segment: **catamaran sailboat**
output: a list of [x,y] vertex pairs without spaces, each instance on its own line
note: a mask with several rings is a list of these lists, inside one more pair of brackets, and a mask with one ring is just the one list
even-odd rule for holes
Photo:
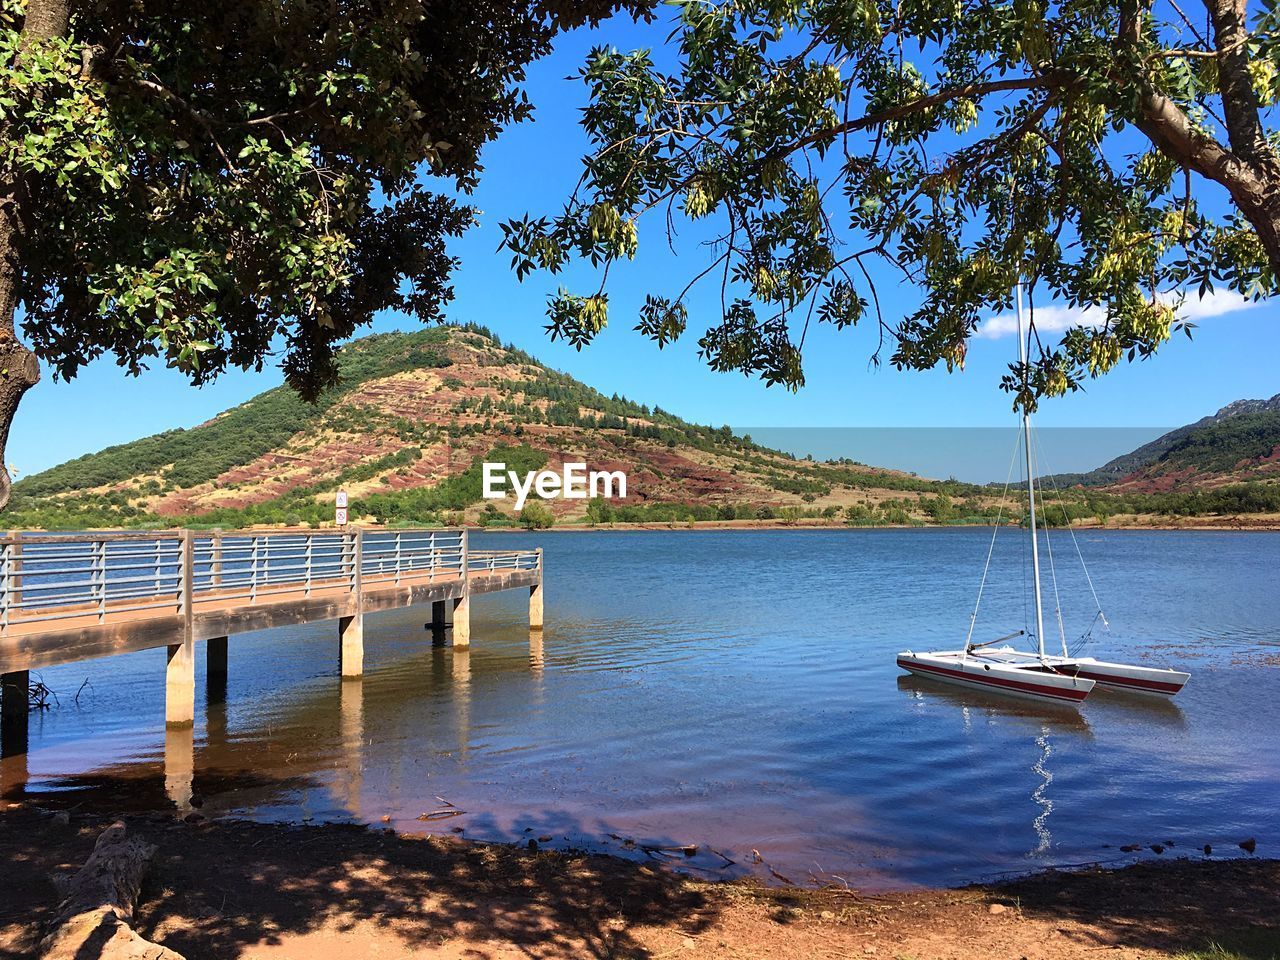
[[[978,611],[976,606],[964,647],[959,650],[920,653],[905,651],[897,655],[897,666],[915,675],[1006,694],[1042,700],[1075,703],[1083,702],[1095,686],[1136,693],[1173,696],[1188,682],[1190,674],[1170,669],[1142,667],[1071,655],[1062,629],[1062,655],[1046,653],[1037,522],[1037,503],[1031,425],[1028,411],[1022,410],[1022,444],[1025,450],[1028,511],[1034,593],[1036,651],[1027,653],[1009,646],[995,646],[1026,634],[1024,629],[985,643],[973,643],[973,629]],[[1023,319],[1022,286],[1018,284],[1016,302],[1020,360],[1026,364],[1027,344]],[[1107,623],[1099,606],[1098,619]],[[983,595],[980,586],[978,604]]]

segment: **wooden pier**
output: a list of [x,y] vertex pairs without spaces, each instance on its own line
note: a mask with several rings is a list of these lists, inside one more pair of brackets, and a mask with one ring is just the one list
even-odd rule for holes
[[0,725],[25,727],[31,669],[158,647],[167,647],[166,723],[180,728],[194,722],[196,645],[204,644],[210,674],[227,674],[228,638],[254,630],[326,620],[337,620],[337,661],[342,677],[362,676],[364,615],[386,610],[432,604],[430,628],[459,647],[470,643],[470,597],[505,590],[528,590],[531,629],[543,626],[543,559],[542,550],[471,551],[467,530],[371,530],[350,528],[324,531],[153,532],[7,534],[0,545]]

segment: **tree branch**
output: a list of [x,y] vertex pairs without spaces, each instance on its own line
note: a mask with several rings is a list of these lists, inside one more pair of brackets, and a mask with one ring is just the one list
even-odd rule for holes
[[1259,106],[1249,71],[1249,60],[1246,0],[1205,0],[1213,25],[1223,110],[1230,142],[1235,154],[1250,161],[1266,160],[1274,162],[1274,154],[1267,142],[1259,117]]
[[855,119],[809,135],[793,143],[770,152],[770,158],[785,156],[795,151],[848,133],[869,129],[902,117],[911,115],[954,100],[1005,91],[1044,88],[1051,86],[1049,79],[1044,77],[1024,77],[964,85],[947,89]]

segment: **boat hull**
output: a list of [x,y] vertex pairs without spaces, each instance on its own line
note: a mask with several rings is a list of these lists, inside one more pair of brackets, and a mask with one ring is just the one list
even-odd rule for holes
[[1061,703],[1080,703],[1086,698],[1096,683],[1091,679],[1043,669],[1038,665],[1017,665],[990,661],[958,652],[918,653],[908,651],[899,654],[896,661],[899,667],[915,675],[957,685],[1028,699]]
[[1093,658],[1075,658],[1071,661],[1079,676],[1093,680],[1098,686],[1125,692],[1170,697],[1176,695],[1186,684],[1191,676],[1187,673],[1165,668],[1150,668],[1100,661]]
[[1165,668],[1153,668],[1103,661],[1090,657],[1066,657],[1050,654],[1042,658],[1036,654],[1005,647],[997,649],[986,649],[972,655],[978,658],[1014,665],[1042,665],[1065,675],[1081,677],[1093,680],[1098,686],[1117,691],[1168,697],[1176,695],[1191,677],[1188,673]]

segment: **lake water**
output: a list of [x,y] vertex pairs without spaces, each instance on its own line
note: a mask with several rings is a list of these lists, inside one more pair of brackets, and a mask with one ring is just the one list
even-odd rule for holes
[[[382,822],[406,832],[463,832],[463,836],[595,849],[666,860],[710,876],[755,875],[807,884],[839,877],[864,888],[957,883],[1052,865],[1124,860],[1120,845],[1174,842],[1166,856],[1212,847],[1232,855],[1247,836],[1273,856],[1280,836],[1280,534],[1083,532],[1079,540],[1111,624],[1088,652],[1191,670],[1192,681],[1174,703],[1097,692],[1080,708],[1042,706],[906,678],[893,663],[899,649],[955,648],[963,641],[989,540],[989,530],[910,530],[602,532],[474,535],[476,549],[540,542],[546,547],[547,627],[530,636],[523,594],[476,599],[470,652],[432,646],[426,610],[394,611],[366,621],[366,678],[345,684],[337,676],[336,624],[324,623],[232,638],[226,702],[198,703],[194,738],[163,729],[164,652],[157,650],[42,671],[61,705],[31,718],[29,754],[3,761],[4,794],[39,805],[111,809],[184,805],[193,790],[205,813],[285,820]],[[975,639],[992,639],[1025,625],[1025,537],[1011,530],[1000,536]],[[1095,610],[1068,536],[1053,539],[1068,638],[1088,629]],[[697,843],[695,857],[652,849]]]

